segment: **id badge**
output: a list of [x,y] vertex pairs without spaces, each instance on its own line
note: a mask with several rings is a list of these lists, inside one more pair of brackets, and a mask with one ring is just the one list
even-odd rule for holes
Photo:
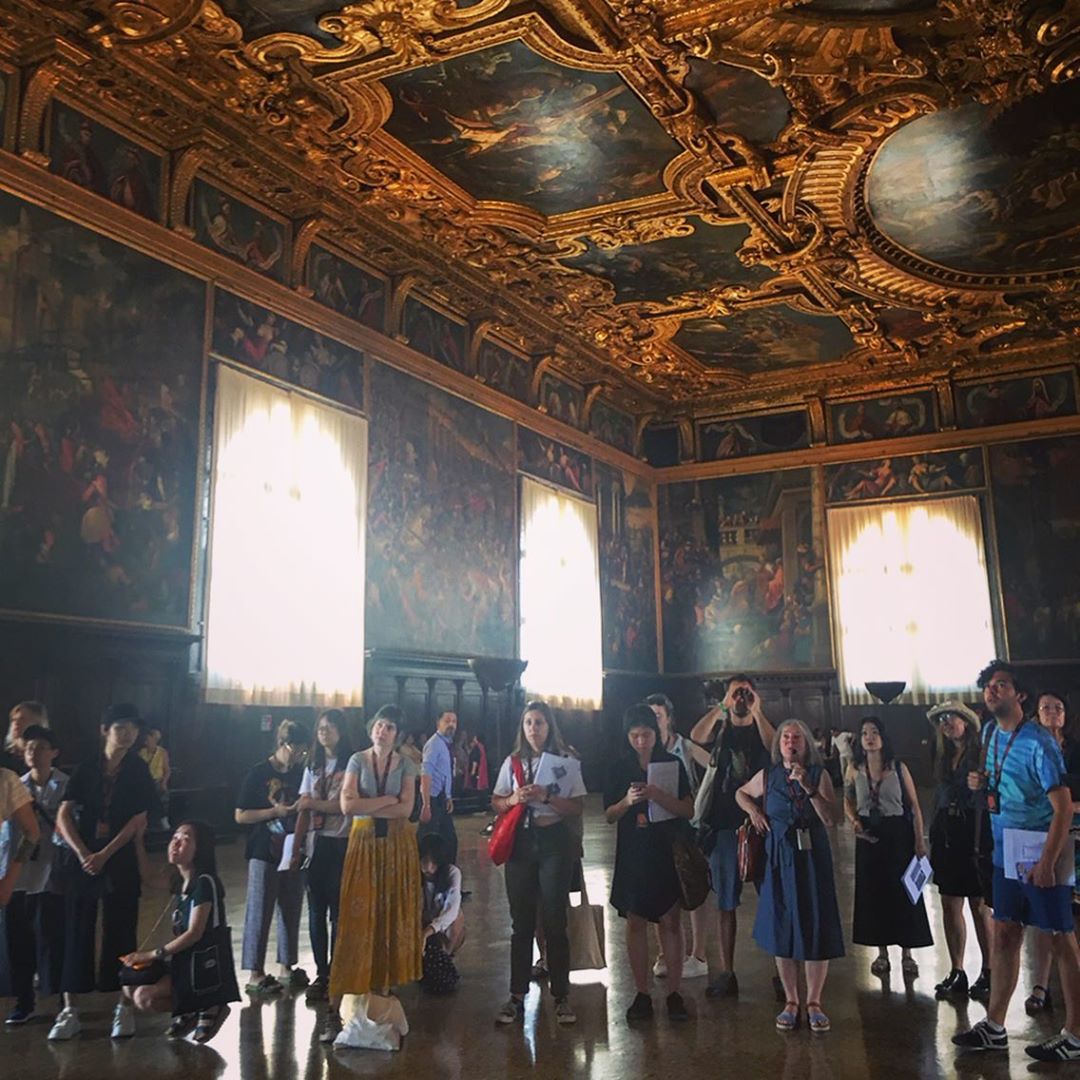
[[1000,812],[1000,803],[998,791],[989,788],[986,792],[986,805],[987,809],[990,814],[996,814]]
[[798,828],[796,831],[796,847],[798,851],[812,851],[811,831],[807,828]]

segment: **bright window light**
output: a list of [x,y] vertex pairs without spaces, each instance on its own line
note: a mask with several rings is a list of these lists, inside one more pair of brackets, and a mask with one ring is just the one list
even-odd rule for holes
[[925,703],[971,693],[978,670],[996,653],[980,510],[973,495],[932,500],[835,508],[828,510],[830,569],[844,701],[863,705],[873,701],[862,685],[869,680],[905,680],[908,690],[901,700]]
[[602,645],[596,505],[523,477],[521,492],[520,615],[521,658],[529,662],[522,679],[528,693],[560,708],[599,709],[602,693]]
[[362,702],[364,637],[365,519],[367,460],[367,421],[350,413],[324,406],[222,365],[218,369],[215,415],[206,653],[206,696],[209,701],[274,705],[357,705]]

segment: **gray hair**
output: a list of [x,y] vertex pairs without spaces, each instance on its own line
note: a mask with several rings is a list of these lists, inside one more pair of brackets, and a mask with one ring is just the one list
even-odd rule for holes
[[801,764],[821,766],[822,761],[813,736],[807,725],[801,720],[794,718],[788,718],[781,722],[776,730],[771,749],[771,760],[773,765],[780,764],[782,757],[780,749],[781,737],[786,728],[794,726],[802,732],[807,749]]

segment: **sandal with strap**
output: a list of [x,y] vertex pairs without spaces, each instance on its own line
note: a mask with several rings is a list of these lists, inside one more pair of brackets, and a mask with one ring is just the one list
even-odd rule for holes
[[775,1021],[777,1030],[784,1032],[793,1031],[799,1026],[799,1007],[798,1002],[786,1001],[784,1010],[777,1015]]
[[231,1011],[229,1005],[222,1005],[213,1010],[207,1010],[199,1013],[193,1038],[196,1043],[204,1044],[210,1041],[219,1031]]
[[820,1003],[816,1002],[807,1002],[807,1019],[810,1030],[815,1033],[823,1033],[828,1032],[831,1028],[831,1024],[829,1018],[823,1013]]
[[1052,1009],[1052,999],[1049,987],[1036,984],[1024,1004],[1025,1010],[1028,1015],[1034,1015]]

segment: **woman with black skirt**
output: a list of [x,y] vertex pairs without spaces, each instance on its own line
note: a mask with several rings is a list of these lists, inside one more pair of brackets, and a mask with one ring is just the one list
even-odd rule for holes
[[[940,894],[945,937],[950,959],[950,974],[934,987],[937,999],[978,997],[989,984],[990,972],[989,936],[991,931],[990,914],[983,900],[983,889],[977,868],[975,841],[976,819],[975,795],[967,785],[968,773],[980,770],[980,719],[974,711],[960,702],[947,701],[930,709],[927,715],[935,730],[933,738],[933,773],[936,785],[929,837],[934,883]],[[965,901],[970,910],[981,955],[981,975],[971,987],[964,969],[966,940]]]
[[902,952],[903,976],[914,979],[919,970],[910,949],[933,945],[923,897],[912,905],[901,879],[914,854],[926,855],[922,816],[914,783],[905,765],[896,760],[880,719],[867,716],[860,725],[860,735],[845,787],[845,812],[856,834],[856,877],[853,928],[853,943],[879,947],[879,956],[871,963],[871,973],[884,976],[891,968],[887,946],[900,945]]

